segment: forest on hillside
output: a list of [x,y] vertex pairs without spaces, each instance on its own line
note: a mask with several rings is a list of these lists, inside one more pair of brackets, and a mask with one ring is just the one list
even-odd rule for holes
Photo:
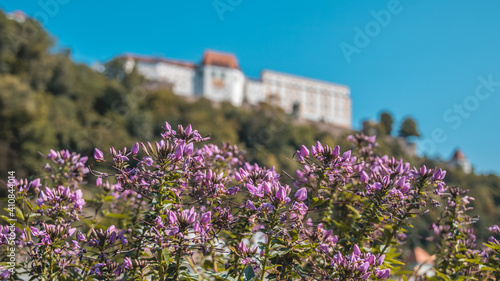
[[[301,145],[312,146],[317,140],[332,147],[338,144],[345,150],[350,148],[345,136],[337,137],[311,126],[297,124],[279,108],[264,103],[253,107],[237,108],[225,103],[215,105],[204,99],[188,101],[177,96],[168,89],[154,87],[134,70],[130,74],[124,71],[122,61],[116,59],[106,63],[106,71],[101,73],[84,64],[75,63],[71,58],[71,50],[57,49],[55,39],[42,28],[39,23],[31,19],[21,22],[9,19],[0,10],[0,175],[7,175],[7,171],[15,171],[19,178],[37,176],[45,163],[43,156],[54,150],[66,149],[90,156],[96,147],[104,151],[110,147],[130,147],[137,141],[157,141],[166,120],[171,124],[191,124],[204,136],[209,135],[212,141],[217,144],[228,142],[239,145],[246,153],[247,162],[254,162],[283,171],[292,176],[299,165],[292,158]],[[475,197],[473,213],[481,217],[481,223],[476,226],[478,235],[484,240],[488,236],[486,227],[500,222],[500,178],[492,174],[488,175],[466,174],[461,170],[448,167],[443,160],[409,156],[390,136],[397,135],[387,115],[381,115],[375,129],[379,145],[377,153],[401,157],[415,165],[439,166],[448,170],[445,180],[449,185],[457,185],[470,190],[471,196]],[[429,232],[428,225],[429,217],[437,215],[432,213],[416,222],[416,230],[410,233],[409,244],[429,246],[424,238]],[[88,182],[92,183],[96,180],[89,177]]]

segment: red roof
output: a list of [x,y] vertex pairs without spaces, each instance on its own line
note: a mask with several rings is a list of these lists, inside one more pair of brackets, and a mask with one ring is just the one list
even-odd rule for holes
[[420,264],[433,264],[434,260],[435,260],[435,256],[432,256],[427,253],[424,249],[420,247],[416,247],[414,250],[415,258],[417,263]]
[[454,154],[452,158],[452,162],[454,160],[465,160],[466,158],[464,154],[463,154],[461,150],[457,149]]
[[235,69],[239,69],[239,65],[237,60],[235,56],[233,54],[229,53],[224,53],[212,51],[206,51],[204,54],[202,62],[203,65],[213,65],[231,68]]
[[27,14],[24,12],[20,10],[16,10],[10,13],[13,15],[22,16],[24,17],[27,17]]
[[185,67],[194,68],[195,68],[195,64],[190,62],[183,61],[170,59],[155,57],[150,57],[135,55],[127,54],[122,57],[126,58],[135,59],[133,60],[142,62],[151,63],[157,63],[161,62]]

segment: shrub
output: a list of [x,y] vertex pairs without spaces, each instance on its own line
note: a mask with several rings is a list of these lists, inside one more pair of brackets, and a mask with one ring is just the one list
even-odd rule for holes
[[[135,144],[131,149],[116,150],[112,146],[108,155],[96,148],[94,155],[99,171],[86,166],[87,158],[65,150],[57,152],[53,150],[46,156],[49,162],[44,168],[48,176],[30,180],[12,181],[9,185],[16,204],[8,206],[11,217],[2,216],[10,225],[1,226],[0,237],[3,266],[0,277],[12,280],[24,275],[39,280],[384,280],[391,277],[404,275],[398,245],[404,243],[412,218],[424,215],[432,208],[440,208],[440,201],[446,202],[440,219],[432,226],[439,244],[434,277],[414,276],[417,280],[465,280],[498,277],[500,244],[493,236],[483,249],[478,249],[470,225],[476,220],[467,216],[469,197],[459,188],[446,186],[444,180],[446,172],[438,168],[412,167],[408,163],[375,153],[375,137],[368,137],[362,134],[348,137],[353,149],[342,153],[339,146],[334,148],[317,143],[311,147],[302,146],[294,155],[301,167],[294,176],[245,162],[245,153],[235,146],[204,144],[207,140],[189,125],[173,130],[167,122],[160,142]],[[96,177],[97,192],[82,192],[90,172]],[[9,264],[8,252],[16,252],[16,265]],[[489,229],[497,235],[500,231],[498,225]],[[293,182],[293,186],[285,185],[284,177]]]

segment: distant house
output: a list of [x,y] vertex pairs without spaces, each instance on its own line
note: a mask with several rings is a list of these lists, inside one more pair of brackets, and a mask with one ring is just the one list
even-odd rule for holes
[[[405,257],[404,261],[408,266],[412,268],[414,273],[408,280],[411,281],[418,280],[413,276],[425,277],[423,276],[431,277],[435,275],[433,268],[434,262],[436,257],[434,255],[432,256],[426,252],[422,247],[416,247]],[[422,279],[417,279],[420,280]]]
[[15,11],[8,13],[7,16],[8,19],[14,20],[21,23],[25,22],[27,16],[24,12],[19,10],[15,10]]
[[282,108],[289,114],[299,119],[324,122],[351,129],[352,107],[349,87],[334,83],[268,70],[263,70],[259,79],[253,79],[246,77],[241,68],[235,55],[216,51],[206,51],[198,64],[179,60],[131,55],[124,55],[126,71],[131,71],[134,67],[149,80],[166,83],[171,85],[173,92],[178,95],[190,97],[204,97],[217,102],[227,101],[236,106],[240,106],[244,103],[255,104],[262,102],[270,102]]
[[449,160],[449,165],[453,167],[460,167],[464,172],[468,174],[472,172],[472,166],[470,162],[466,157],[462,151],[458,149],[456,149],[450,161]]

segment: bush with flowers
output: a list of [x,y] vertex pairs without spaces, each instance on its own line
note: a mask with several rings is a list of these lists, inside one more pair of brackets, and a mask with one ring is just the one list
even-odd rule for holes
[[[414,167],[402,160],[377,155],[375,138],[360,134],[347,138],[352,144],[352,150],[343,152],[338,147],[331,147],[317,143],[311,147],[302,146],[293,157],[303,165],[294,175],[245,162],[244,153],[235,146],[226,144],[221,147],[211,144],[189,125],[175,130],[166,122],[161,142],[137,144],[129,149],[116,150],[113,146],[107,155],[96,147],[94,157],[99,164],[97,169],[87,166],[87,157],[64,150],[58,152],[51,150],[47,157],[46,176],[34,179],[15,181],[15,223],[0,226],[0,278],[5,280],[273,280],[386,280],[399,277],[417,280],[495,280],[500,277],[500,244],[498,240],[499,226],[489,228],[493,235],[487,243],[477,246],[471,225],[476,220],[467,215],[471,198],[459,187],[448,187],[444,181],[446,172],[438,168]],[[441,210],[441,217],[432,226],[437,247],[433,278],[403,270],[398,245],[404,241],[413,218],[424,215],[432,208]],[[98,192],[82,192],[90,173],[95,175]],[[15,265],[10,264],[7,254],[13,247],[16,253]],[[2,216],[7,223],[10,217]]]

